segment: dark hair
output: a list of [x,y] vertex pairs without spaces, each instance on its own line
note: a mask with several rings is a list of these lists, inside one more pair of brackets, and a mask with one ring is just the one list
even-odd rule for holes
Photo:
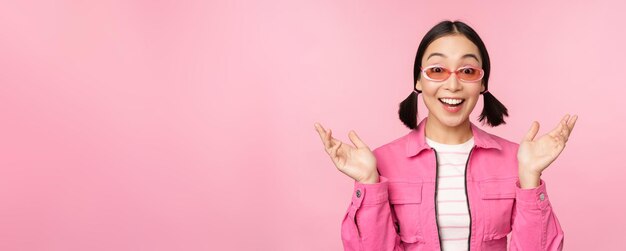
[[399,105],[399,114],[400,120],[409,128],[414,130],[417,126],[417,95],[422,91],[415,89],[415,85],[421,76],[421,61],[428,46],[435,40],[446,35],[460,34],[466,37],[478,47],[483,62],[481,67],[484,71],[483,83],[485,86],[485,92],[480,92],[483,94],[484,106],[479,118],[481,122],[486,118],[489,125],[493,127],[497,126],[501,124],[506,124],[503,117],[508,115],[507,108],[492,95],[488,90],[488,81],[490,73],[490,59],[486,48],[483,42],[477,33],[468,25],[458,20],[454,21],[445,20],[440,22],[427,32],[419,45],[414,65],[414,80],[412,84],[414,91],[403,101]]

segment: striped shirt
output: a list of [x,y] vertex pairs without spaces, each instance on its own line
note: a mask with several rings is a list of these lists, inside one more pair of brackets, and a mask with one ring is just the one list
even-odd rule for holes
[[469,226],[470,222],[465,191],[465,167],[470,151],[474,145],[474,139],[473,137],[464,143],[452,145],[439,143],[426,138],[427,143],[437,151],[438,172],[437,183],[437,219],[441,240],[442,250],[467,250],[468,246],[468,240],[470,231]]

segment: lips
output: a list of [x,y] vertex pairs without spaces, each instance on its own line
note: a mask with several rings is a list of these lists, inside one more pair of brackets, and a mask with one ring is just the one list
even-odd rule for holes
[[442,103],[443,109],[450,113],[456,113],[462,110],[462,109],[465,99],[461,98],[447,97],[438,98],[438,100]]

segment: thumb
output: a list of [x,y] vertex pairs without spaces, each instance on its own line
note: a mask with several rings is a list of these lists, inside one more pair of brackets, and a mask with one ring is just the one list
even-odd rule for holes
[[540,126],[538,122],[534,121],[533,122],[530,129],[527,133],[524,138],[524,141],[532,141],[536,135],[538,131]]
[[367,146],[358,136],[354,130],[351,130],[348,135],[353,144],[358,148],[367,148]]

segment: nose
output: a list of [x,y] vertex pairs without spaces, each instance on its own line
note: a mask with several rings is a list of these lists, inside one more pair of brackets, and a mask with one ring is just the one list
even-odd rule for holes
[[451,91],[456,91],[460,90],[462,86],[459,82],[458,78],[457,80],[456,72],[453,72],[445,82],[445,88]]

